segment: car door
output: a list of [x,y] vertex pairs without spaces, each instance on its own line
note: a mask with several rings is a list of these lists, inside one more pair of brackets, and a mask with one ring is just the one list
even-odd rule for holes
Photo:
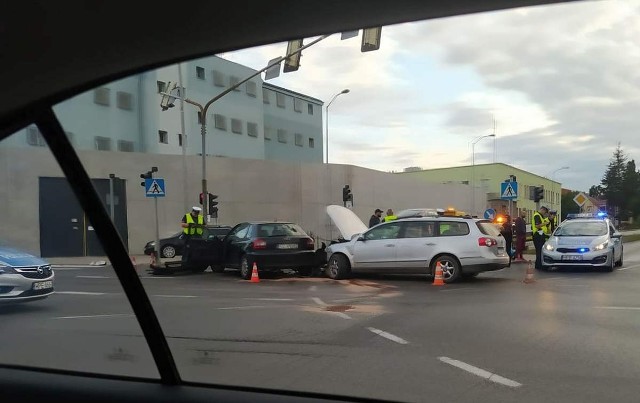
[[241,223],[234,227],[224,239],[223,244],[224,251],[223,254],[224,265],[227,267],[238,268],[240,263],[240,256],[244,253],[244,249],[249,240],[249,235],[251,224],[249,223]]
[[354,264],[355,268],[370,269],[376,269],[393,267],[397,266],[397,243],[402,225],[402,222],[389,222],[377,226],[364,233],[355,243],[354,248]]
[[397,241],[396,245],[397,263],[397,270],[407,273],[425,273],[434,251],[436,245],[435,230],[435,221],[416,220],[418,221],[411,221],[403,222],[403,227],[401,231],[401,236]]

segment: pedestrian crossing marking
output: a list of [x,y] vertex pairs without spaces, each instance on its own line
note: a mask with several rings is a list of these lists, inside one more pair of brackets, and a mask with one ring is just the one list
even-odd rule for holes
[[147,197],[162,197],[166,196],[165,191],[165,183],[163,178],[146,178],[145,181],[145,192]]
[[515,191],[511,185],[512,184],[508,184],[502,195],[503,198],[509,198],[516,197]]

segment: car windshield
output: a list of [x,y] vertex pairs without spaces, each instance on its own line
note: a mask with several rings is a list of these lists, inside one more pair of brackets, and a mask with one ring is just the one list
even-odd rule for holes
[[573,222],[568,222],[562,225],[553,235],[560,236],[600,236],[608,234],[608,228],[606,222],[584,222],[577,221]]
[[[397,401],[634,401],[640,386],[640,298],[640,246],[640,172],[634,158],[640,158],[640,0],[609,1],[516,7],[522,2],[500,2],[510,9],[464,15],[403,22],[393,14],[375,16],[373,2],[362,2],[359,13],[346,13],[349,2],[336,2],[331,26],[327,15],[304,2],[237,2],[237,14],[223,14],[228,2],[203,2],[198,9],[183,1],[166,10],[149,3],[146,19],[123,6],[119,18],[101,24],[80,12],[68,42],[68,68],[46,62],[57,52],[31,52],[23,61],[2,45],[21,36],[39,35],[43,43],[55,46],[56,18],[35,7],[17,35],[3,34],[0,45],[5,84],[26,67],[41,69],[0,99],[0,205],[5,216],[0,231],[2,243],[34,258],[0,263],[0,364],[185,384],[287,391],[292,398],[313,393]],[[127,67],[109,69],[111,63],[87,58],[108,55],[113,63],[125,59],[117,50],[104,48],[114,38],[128,38],[127,46],[140,51]],[[622,233],[596,247],[583,237],[607,235],[609,221]],[[18,95],[39,90],[45,81],[56,85],[24,107]],[[607,211],[607,222],[583,218],[563,221],[571,213]],[[448,2],[396,2],[398,10]],[[305,19],[286,19],[282,9],[306,10]],[[247,10],[264,10],[261,24],[248,23]],[[512,232],[495,224],[499,217],[516,217]],[[183,39],[185,26],[203,28],[203,35]],[[486,7],[487,2],[467,0],[451,8]],[[101,38],[87,47],[76,42],[87,34]],[[550,234],[554,231],[568,246],[558,248]],[[142,29],[146,20],[155,22],[157,31]],[[157,39],[153,46],[140,45],[147,36]],[[376,17],[395,24],[376,27]],[[204,28],[220,27],[215,36]]]

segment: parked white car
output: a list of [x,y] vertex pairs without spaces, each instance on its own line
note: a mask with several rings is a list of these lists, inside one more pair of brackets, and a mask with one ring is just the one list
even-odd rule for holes
[[496,227],[488,220],[454,217],[426,217],[402,219],[380,224],[370,229],[350,210],[341,206],[332,205],[327,207],[327,212],[340,232],[345,242],[331,244],[326,250],[328,263],[325,272],[331,279],[341,279],[358,272],[371,272],[397,274],[420,274],[433,275],[437,262],[441,264],[445,283],[451,283],[461,278],[474,276],[481,272],[499,270],[509,265],[509,258],[505,249],[505,241]]

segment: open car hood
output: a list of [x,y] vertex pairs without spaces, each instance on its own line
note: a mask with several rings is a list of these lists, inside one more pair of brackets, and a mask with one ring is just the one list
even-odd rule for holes
[[341,233],[342,238],[349,240],[356,234],[362,233],[368,229],[366,225],[362,222],[358,216],[354,214],[351,210],[339,205],[329,205],[326,209],[329,216],[335,225]]

